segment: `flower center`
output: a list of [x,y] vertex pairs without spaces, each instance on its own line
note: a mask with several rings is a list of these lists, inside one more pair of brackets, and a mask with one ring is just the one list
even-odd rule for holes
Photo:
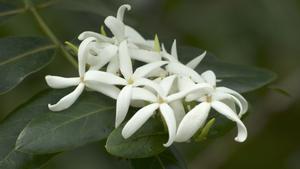
[[206,97],[206,101],[210,103],[211,101],[212,103],[212,96],[208,95]]
[[134,81],[131,77],[130,79],[128,79],[127,83],[130,85],[134,83]]
[[158,103],[162,104],[166,102],[162,97],[158,96]]

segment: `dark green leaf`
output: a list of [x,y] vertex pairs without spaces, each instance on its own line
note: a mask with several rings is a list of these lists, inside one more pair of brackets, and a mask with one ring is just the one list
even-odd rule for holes
[[106,147],[107,151],[111,154],[120,157],[132,159],[133,158],[143,158],[150,157],[156,155],[165,150],[163,143],[167,142],[167,135],[164,131],[162,123],[156,119],[150,119],[142,128],[138,130],[139,131],[126,140],[122,137],[121,132],[124,127],[120,127],[114,130],[109,136],[107,140]]
[[[207,70],[212,70],[215,72],[218,79],[223,81],[218,85],[228,87],[242,93],[252,91],[262,87],[268,84],[274,80],[276,76],[273,72],[263,69],[253,67],[245,65],[238,65],[224,62],[219,60],[211,54],[209,52],[201,63],[197,68],[198,73],[202,73]],[[202,53],[203,51],[195,48],[187,47],[182,48],[178,48],[179,56],[181,56],[180,60],[181,60],[185,63]]]
[[183,159],[179,153],[175,148],[176,147],[170,147],[165,151],[160,154],[153,157],[140,159],[132,159],[131,162],[133,169],[187,169],[186,165]]
[[22,8],[19,8],[13,5],[8,4],[0,2],[0,23],[1,23],[7,19],[11,16],[13,16],[13,15],[26,11]]
[[44,92],[38,95],[26,103],[27,104],[22,105],[16,110],[9,115],[0,125],[0,169],[11,169],[36,168],[48,161],[52,155],[40,156],[36,156],[25,154],[21,152],[15,150],[15,144],[18,136],[25,126],[35,117],[44,113],[48,111],[47,104],[52,101],[56,100],[65,95],[69,91],[58,91],[54,92]]
[[[19,136],[16,145],[17,149],[23,152],[34,154],[41,154],[54,153],[72,149],[80,146],[106,138],[113,128],[115,109],[114,101],[96,92],[89,92],[80,96],[80,99],[70,108],[64,111],[58,112],[52,112],[47,109],[43,109],[43,114],[30,122]],[[48,103],[43,103],[43,106],[47,107]],[[58,99],[54,101],[52,99],[51,103],[56,102]]]
[[0,87],[0,94],[7,92],[15,87],[25,78],[29,75],[33,73],[38,71],[47,65],[53,58],[55,51],[55,46],[51,44],[48,40],[40,38],[32,37],[11,37],[7,38],[0,39],[0,80],[1,78]]

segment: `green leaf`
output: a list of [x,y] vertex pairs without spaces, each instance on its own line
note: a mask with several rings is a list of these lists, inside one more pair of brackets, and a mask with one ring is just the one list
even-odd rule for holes
[[44,113],[48,110],[47,104],[52,101],[60,98],[69,92],[67,91],[57,91],[53,92],[42,92],[26,103],[22,105],[16,110],[9,115],[6,119],[1,122],[0,127],[0,169],[14,169],[33,168],[37,168],[49,160],[53,156],[51,155],[35,156],[23,153],[15,150],[15,145],[17,138],[19,134],[28,123],[35,117],[40,115]]
[[165,150],[163,143],[167,142],[168,137],[166,131],[165,133],[161,121],[152,118],[147,121],[134,135],[127,139],[124,139],[121,134],[123,126],[116,129],[110,134],[107,140],[106,146],[106,150],[111,154],[120,157],[132,159],[133,158],[144,158],[153,156],[158,154]]
[[17,86],[25,78],[29,75],[33,73],[38,71],[44,67],[49,63],[50,63],[54,56],[55,50],[55,46],[51,44],[48,40],[42,38],[32,37],[11,37],[7,38],[0,39],[0,80],[1,78],[0,85],[0,94],[7,92]]
[[[196,69],[197,73],[202,73],[207,70],[212,70],[215,72],[218,79],[222,80],[219,86],[223,86],[228,87],[242,93],[249,92],[260,88],[272,82],[276,77],[274,73],[268,70],[249,66],[245,65],[239,65],[228,63],[221,61],[214,56],[212,54],[208,53],[200,64]],[[184,47],[178,49],[180,60],[186,63],[197,56],[204,52],[200,49],[188,47]]]
[[[43,154],[54,153],[72,149],[80,146],[106,138],[113,128],[115,109],[114,101],[105,96],[95,92],[84,92],[71,108],[60,112],[52,112],[47,109],[43,110],[43,114],[31,121],[20,134],[17,140],[16,149],[20,151],[32,154]],[[46,107],[48,103],[52,103],[58,101],[57,99],[42,105]]]
[[148,158],[136,159],[131,160],[132,168],[135,169],[187,169],[185,162],[177,150],[172,146],[165,151],[160,154],[153,157]]
[[16,6],[0,2],[0,23],[1,23],[10,17],[14,15],[25,11],[25,9],[16,7]]

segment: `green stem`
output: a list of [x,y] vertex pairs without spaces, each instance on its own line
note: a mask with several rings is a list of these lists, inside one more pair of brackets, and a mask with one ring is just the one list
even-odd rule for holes
[[31,0],[24,0],[26,5],[26,8],[32,13],[39,25],[42,29],[44,32],[50,39],[61,51],[65,57],[73,66],[77,68],[77,64],[76,60],[72,57],[64,47],[63,45],[54,34],[43,19],[39,14],[38,12],[32,3]]

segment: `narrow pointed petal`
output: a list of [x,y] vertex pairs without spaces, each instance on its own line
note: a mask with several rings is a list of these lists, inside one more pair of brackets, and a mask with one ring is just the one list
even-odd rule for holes
[[114,42],[113,39],[110,38],[95,32],[90,31],[86,31],[82,33],[81,33],[78,38],[78,39],[82,41],[83,40],[88,39],[86,38],[92,37],[97,38],[95,39],[100,42],[104,42],[113,43]]
[[162,66],[168,63],[169,62],[163,61],[157,61],[159,62],[155,62],[147,64],[137,68],[134,73],[133,76],[134,78],[138,78],[147,77],[148,74]]
[[184,117],[186,113],[183,105],[182,100],[176,100],[176,101],[169,103],[173,110],[174,110],[174,114],[176,119],[176,123],[177,125],[180,124],[181,121]]
[[178,87],[180,91],[183,91],[188,89],[194,86],[195,84],[192,80],[191,78],[184,76],[178,76]]
[[178,60],[178,56],[177,49],[176,38],[173,42],[171,50],[171,55],[177,60]]
[[80,78],[79,77],[67,78],[56,76],[47,75],[45,78],[46,81],[49,87],[54,88],[60,89],[61,88],[65,88],[73,86],[77,86],[80,82]]
[[119,56],[120,70],[122,74],[127,80],[130,79],[133,73],[132,66],[131,58],[130,58],[128,50],[127,41],[123,41],[123,43],[122,41],[119,47]]
[[160,83],[161,84],[159,84],[163,91],[163,95],[166,96],[168,95],[171,89],[174,84],[174,82],[177,76],[175,75],[171,75],[173,76],[169,76],[167,77],[162,79]]
[[89,70],[91,71],[86,72],[84,79],[85,82],[89,82],[90,81],[94,82],[98,82],[106,84],[115,85],[126,85],[127,83],[127,81],[126,80],[111,73],[109,73],[101,71]]
[[176,136],[176,142],[184,142],[189,140],[205,123],[209,113],[211,107],[209,103],[205,102],[203,102],[196,106],[189,112],[184,117],[178,127],[178,128]]
[[205,56],[206,55],[206,51],[204,52],[200,55],[187,63],[186,66],[190,67],[190,68],[194,69],[198,66]]
[[116,56],[115,57],[114,56],[108,65],[106,71],[107,69],[107,72],[117,75],[119,71],[120,67],[119,62],[119,58],[120,57]]
[[190,68],[180,63],[171,62],[171,63],[166,66],[167,71],[174,74],[178,74],[178,75],[190,77],[192,80],[198,83],[203,83],[204,81],[203,79],[197,72]]
[[216,86],[216,76],[214,72],[210,70],[209,70],[207,71],[206,71],[203,73],[201,75],[207,83],[211,84],[212,86]]
[[161,68],[158,68],[149,73],[147,77],[165,77],[169,74],[168,73],[165,69]]
[[247,101],[242,95],[235,91],[231,89],[224,87],[217,87],[216,90],[222,92],[224,92],[230,94],[234,96],[241,102],[243,110],[239,116],[242,117],[248,110],[248,103]]
[[132,90],[132,100],[141,100],[151,102],[156,102],[157,98],[156,97],[153,93],[146,89],[137,87],[134,87]]
[[112,34],[116,37],[119,42],[123,41],[125,38],[125,24],[124,26],[123,22],[112,16],[108,16],[104,21],[105,25],[111,30]]
[[92,37],[90,37],[86,39],[80,44],[78,51],[78,68],[79,74],[81,78],[84,76],[86,70],[86,66],[88,54],[88,48],[89,50],[88,45],[92,42],[96,40],[96,39]]
[[207,93],[211,93],[213,91],[213,87],[212,89],[211,85],[204,83],[200,84],[197,84],[189,89],[173,94],[167,97],[167,101],[170,102],[180,99],[181,99],[190,94],[194,92]]
[[146,43],[146,40],[133,28],[129,26],[125,26],[125,34],[127,38],[128,36],[128,40],[133,43],[144,44]]
[[157,52],[151,51],[140,49],[130,49],[130,54],[131,58],[142,62],[149,63],[157,61],[160,61],[161,59],[161,55]]
[[117,98],[120,92],[120,89],[115,86],[102,83],[94,82],[88,82],[87,81],[86,86],[89,88],[93,90],[101,93],[105,95],[114,99],[118,99]]
[[132,118],[127,122],[122,131],[122,136],[126,139],[133,135],[145,122],[153,115],[155,110],[158,109],[159,105],[160,104],[155,103],[153,104],[151,104],[143,108],[136,112]]
[[165,147],[169,147],[174,142],[176,135],[176,121],[173,110],[172,109],[168,104],[164,103],[165,104],[161,104],[160,107],[159,107],[164,120],[165,121],[168,128],[169,138],[167,142],[167,143],[164,144]]
[[247,138],[247,130],[245,126],[236,113],[232,110],[228,106],[221,102],[217,101],[213,101],[211,104],[214,109],[221,114],[225,116],[229,119],[237,123],[238,130],[238,134],[236,138],[234,139],[238,142],[244,142]]
[[123,21],[125,11],[128,10],[128,11],[131,10],[131,6],[129,4],[125,4],[121,6],[120,6],[117,13],[117,19],[121,21]]
[[83,83],[80,83],[73,92],[72,92],[61,99],[55,104],[53,105],[49,104],[48,106],[51,111],[60,111],[64,110],[68,108],[76,101],[83,91],[85,86]]
[[162,49],[163,47],[163,51],[161,53],[162,57],[167,60],[171,62],[177,63],[178,62],[177,58],[176,58],[168,53],[166,51],[163,45]]
[[[230,94],[222,92],[218,92],[218,91],[214,93],[213,92],[212,99],[213,100],[220,101],[224,103],[226,103],[222,100],[232,100],[233,102],[234,103],[238,105],[239,107],[240,113],[239,111],[239,116],[243,114],[245,111],[243,106],[240,100],[234,96]],[[232,109],[234,110],[235,113],[236,111],[236,109]],[[229,104],[228,106],[230,107]]]
[[133,86],[129,85],[123,88],[119,94],[118,99],[117,97],[116,113],[116,117],[115,126],[116,128],[122,123],[126,116],[127,115],[130,104],[131,99],[132,95],[132,87]]
[[133,85],[136,87],[138,87],[143,86],[148,87],[156,91],[157,93],[162,94],[162,90],[160,86],[158,84],[151,80],[144,78],[140,78],[136,80],[135,81]]

